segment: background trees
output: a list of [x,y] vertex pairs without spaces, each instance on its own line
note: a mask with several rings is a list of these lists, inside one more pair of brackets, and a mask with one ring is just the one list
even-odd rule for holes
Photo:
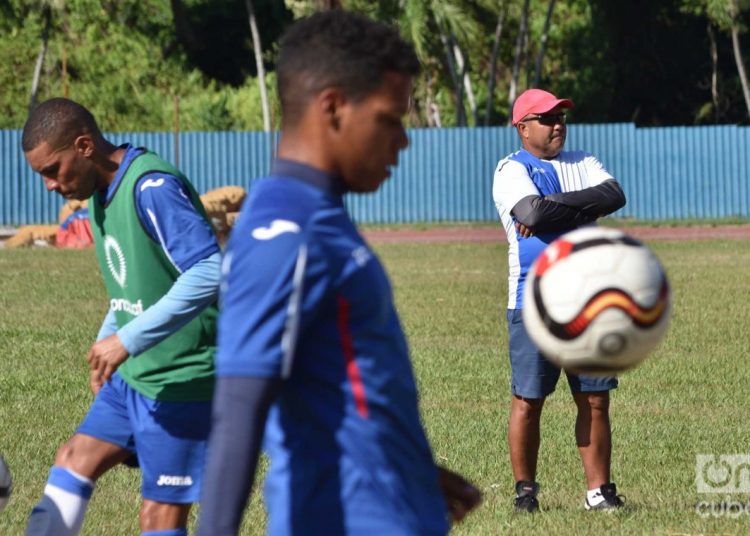
[[[634,122],[642,126],[750,122],[750,89],[748,83],[750,0],[429,0],[49,0],[0,0],[0,116],[0,128],[20,128],[35,101],[64,94],[91,107],[107,131],[171,130],[178,121],[182,130],[263,129],[262,88],[269,96],[268,122],[278,124],[278,105],[274,89],[274,59],[279,36],[294,19],[320,9],[347,8],[393,24],[413,43],[425,67],[416,84],[411,127],[504,125],[514,96],[527,87],[542,86],[576,100],[575,122]],[[253,47],[249,7],[257,24],[259,47]]]

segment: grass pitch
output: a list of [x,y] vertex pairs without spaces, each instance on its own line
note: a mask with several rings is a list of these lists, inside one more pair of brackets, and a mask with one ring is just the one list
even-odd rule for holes
[[[750,495],[698,494],[696,487],[696,454],[750,454],[750,400],[746,394],[750,376],[747,358],[750,345],[750,244],[738,241],[658,242],[650,244],[663,261],[671,280],[674,300],[672,327],[663,345],[640,367],[624,375],[612,401],[613,443],[613,476],[629,507],[612,515],[582,511],[585,483],[573,436],[574,407],[564,378],[548,401],[543,418],[539,470],[541,515],[515,515],[511,508],[513,483],[505,440],[509,397],[509,370],[504,315],[507,287],[507,246],[480,244],[397,244],[376,246],[392,278],[398,307],[411,344],[414,366],[420,387],[423,418],[438,462],[465,474],[485,491],[485,503],[453,532],[462,535],[490,535],[512,533],[583,534],[744,534],[750,530]],[[40,495],[57,446],[72,433],[91,402],[85,354],[96,333],[107,306],[93,251],[0,250],[0,448],[14,472],[15,488],[9,507],[0,515],[0,535],[22,534],[26,516]],[[138,534],[139,474],[123,467],[113,470],[99,481],[84,527],[84,535]],[[241,534],[264,534],[262,502],[256,491]],[[695,505],[724,500],[737,504],[729,514],[716,510],[701,518]]]

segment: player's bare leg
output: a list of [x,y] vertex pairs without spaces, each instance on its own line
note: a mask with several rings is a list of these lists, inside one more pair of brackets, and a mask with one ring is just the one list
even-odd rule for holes
[[104,473],[130,456],[130,452],[116,445],[82,434],[76,434],[59,449],[42,498],[33,510],[26,531],[27,536],[53,535],[58,536],[74,536],[80,531],[91,494],[96,480]]
[[624,506],[623,497],[618,495],[615,484],[611,482],[610,468],[611,456],[611,429],[609,417],[609,391],[578,393],[573,395],[578,408],[578,414],[576,422],[576,438],[579,450],[583,463],[588,485],[588,489],[584,506],[588,510],[602,510],[611,511]]
[[516,481],[525,480],[535,480],[539,447],[540,447],[540,421],[543,405],[545,399],[529,399],[513,395],[511,404],[508,436],[512,470]]
[[131,456],[131,452],[116,445],[82,434],[76,434],[58,450],[55,460],[55,465],[69,469],[83,476],[95,481],[108,470],[122,462]]
[[602,392],[590,392],[574,393],[574,397],[578,410],[575,428],[576,441],[583,464],[589,490],[610,482],[611,440],[611,430],[609,416],[609,391]]
[[538,510],[539,506],[536,496],[538,491],[538,485],[535,480],[539,447],[540,447],[540,423],[542,410],[545,398],[535,399],[524,398],[513,395],[511,403],[508,438],[512,469],[516,483],[515,487],[516,495],[514,506],[517,511],[534,512]]
[[163,531],[173,529],[186,527],[191,504],[179,504],[165,503],[144,499],[141,508],[139,517],[141,533],[145,533],[151,531]]

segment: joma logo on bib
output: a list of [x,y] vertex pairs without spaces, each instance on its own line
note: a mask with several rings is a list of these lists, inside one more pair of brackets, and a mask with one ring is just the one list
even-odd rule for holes
[[111,274],[120,287],[124,289],[127,272],[125,258],[123,252],[119,244],[114,237],[107,235],[104,241],[104,252],[106,257],[106,261]]

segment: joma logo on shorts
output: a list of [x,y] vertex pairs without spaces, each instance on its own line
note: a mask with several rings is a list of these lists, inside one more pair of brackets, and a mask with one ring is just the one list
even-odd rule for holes
[[164,475],[160,475],[156,485],[161,486],[190,486],[193,484],[193,480],[191,476],[182,476]]

